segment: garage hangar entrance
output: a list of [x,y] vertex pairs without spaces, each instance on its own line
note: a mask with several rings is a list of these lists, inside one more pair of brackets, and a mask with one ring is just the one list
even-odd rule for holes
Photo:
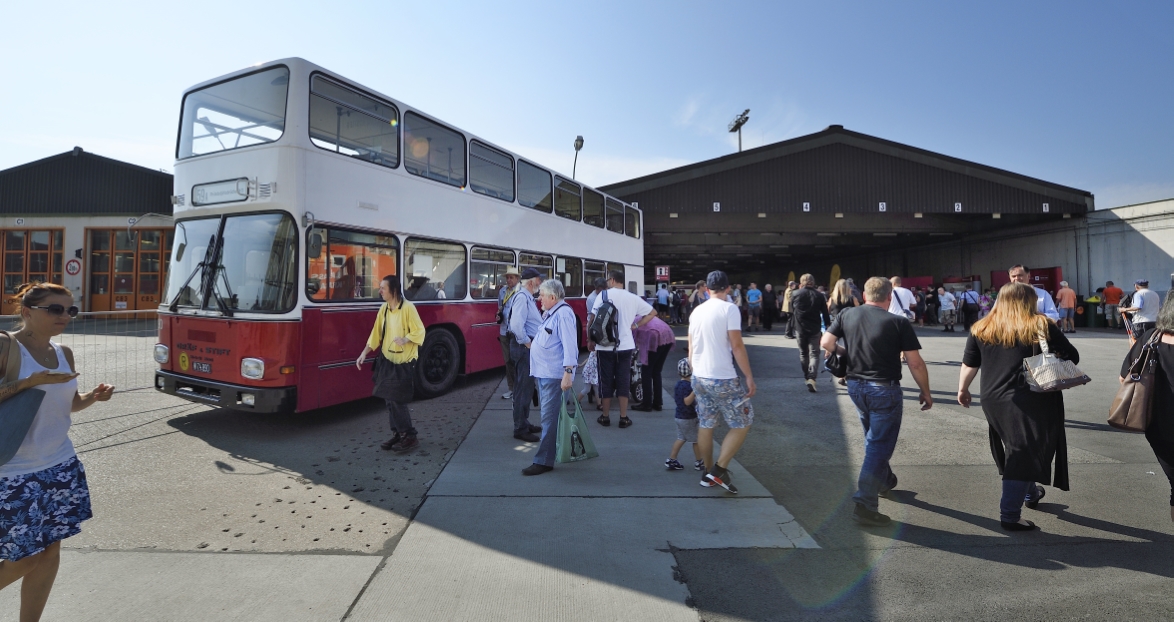
[[[836,124],[821,132],[603,187],[608,193],[639,205],[644,214],[646,283],[653,283],[652,266],[671,265],[673,282],[692,282],[703,278],[710,269],[723,269],[738,281],[781,282],[790,273],[812,272],[822,284],[833,265],[845,266],[845,275],[868,277],[867,270],[885,267],[877,273],[914,275],[902,268],[907,253],[914,249],[936,247],[1002,231],[1059,224],[1063,220],[1081,219],[1095,208],[1092,193],[844,129]],[[912,269],[940,280],[951,273],[927,274],[924,264]]]

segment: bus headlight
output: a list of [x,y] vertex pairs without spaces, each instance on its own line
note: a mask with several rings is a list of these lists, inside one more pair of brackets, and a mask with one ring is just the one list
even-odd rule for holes
[[154,360],[159,364],[167,364],[169,361],[169,349],[166,345],[160,344],[156,344],[154,348]]
[[246,378],[256,380],[263,379],[265,366],[262,360],[254,358],[244,358],[241,363],[241,375]]

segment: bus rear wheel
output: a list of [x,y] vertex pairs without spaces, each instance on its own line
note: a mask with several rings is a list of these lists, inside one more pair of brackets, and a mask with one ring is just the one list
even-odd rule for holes
[[459,345],[453,334],[449,330],[440,329],[428,331],[420,352],[417,368],[416,395],[422,398],[433,398],[448,392],[452,386],[458,374],[461,359]]

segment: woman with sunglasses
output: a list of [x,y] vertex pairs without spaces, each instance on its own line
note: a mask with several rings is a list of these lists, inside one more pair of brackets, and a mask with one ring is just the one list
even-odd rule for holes
[[85,472],[67,435],[72,413],[110,398],[115,387],[101,383],[89,393],[78,393],[73,352],[49,340],[63,333],[71,318],[78,314],[70,291],[58,284],[32,283],[21,286],[11,302],[20,303],[21,325],[15,333],[0,333],[0,379],[7,377],[9,367],[19,363],[19,374],[15,382],[0,385],[0,402],[32,388],[46,393],[23,442],[11,460],[0,466],[0,589],[22,578],[20,620],[39,620],[55,580],[60,558],[60,541],[80,532],[79,523],[92,517]]

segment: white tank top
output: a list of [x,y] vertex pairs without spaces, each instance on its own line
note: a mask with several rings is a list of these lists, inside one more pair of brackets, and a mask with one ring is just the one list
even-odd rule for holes
[[[68,433],[71,422],[71,414],[73,399],[77,391],[77,378],[64,383],[40,385],[30,390],[42,390],[46,395],[23,442],[12,460],[0,467],[0,478],[27,474],[42,470],[67,460],[76,454]],[[49,370],[36,362],[24,346],[14,339],[19,346],[21,357],[21,368],[18,378],[24,379],[39,371]],[[61,347],[53,342],[59,365],[50,371],[72,373]]]

